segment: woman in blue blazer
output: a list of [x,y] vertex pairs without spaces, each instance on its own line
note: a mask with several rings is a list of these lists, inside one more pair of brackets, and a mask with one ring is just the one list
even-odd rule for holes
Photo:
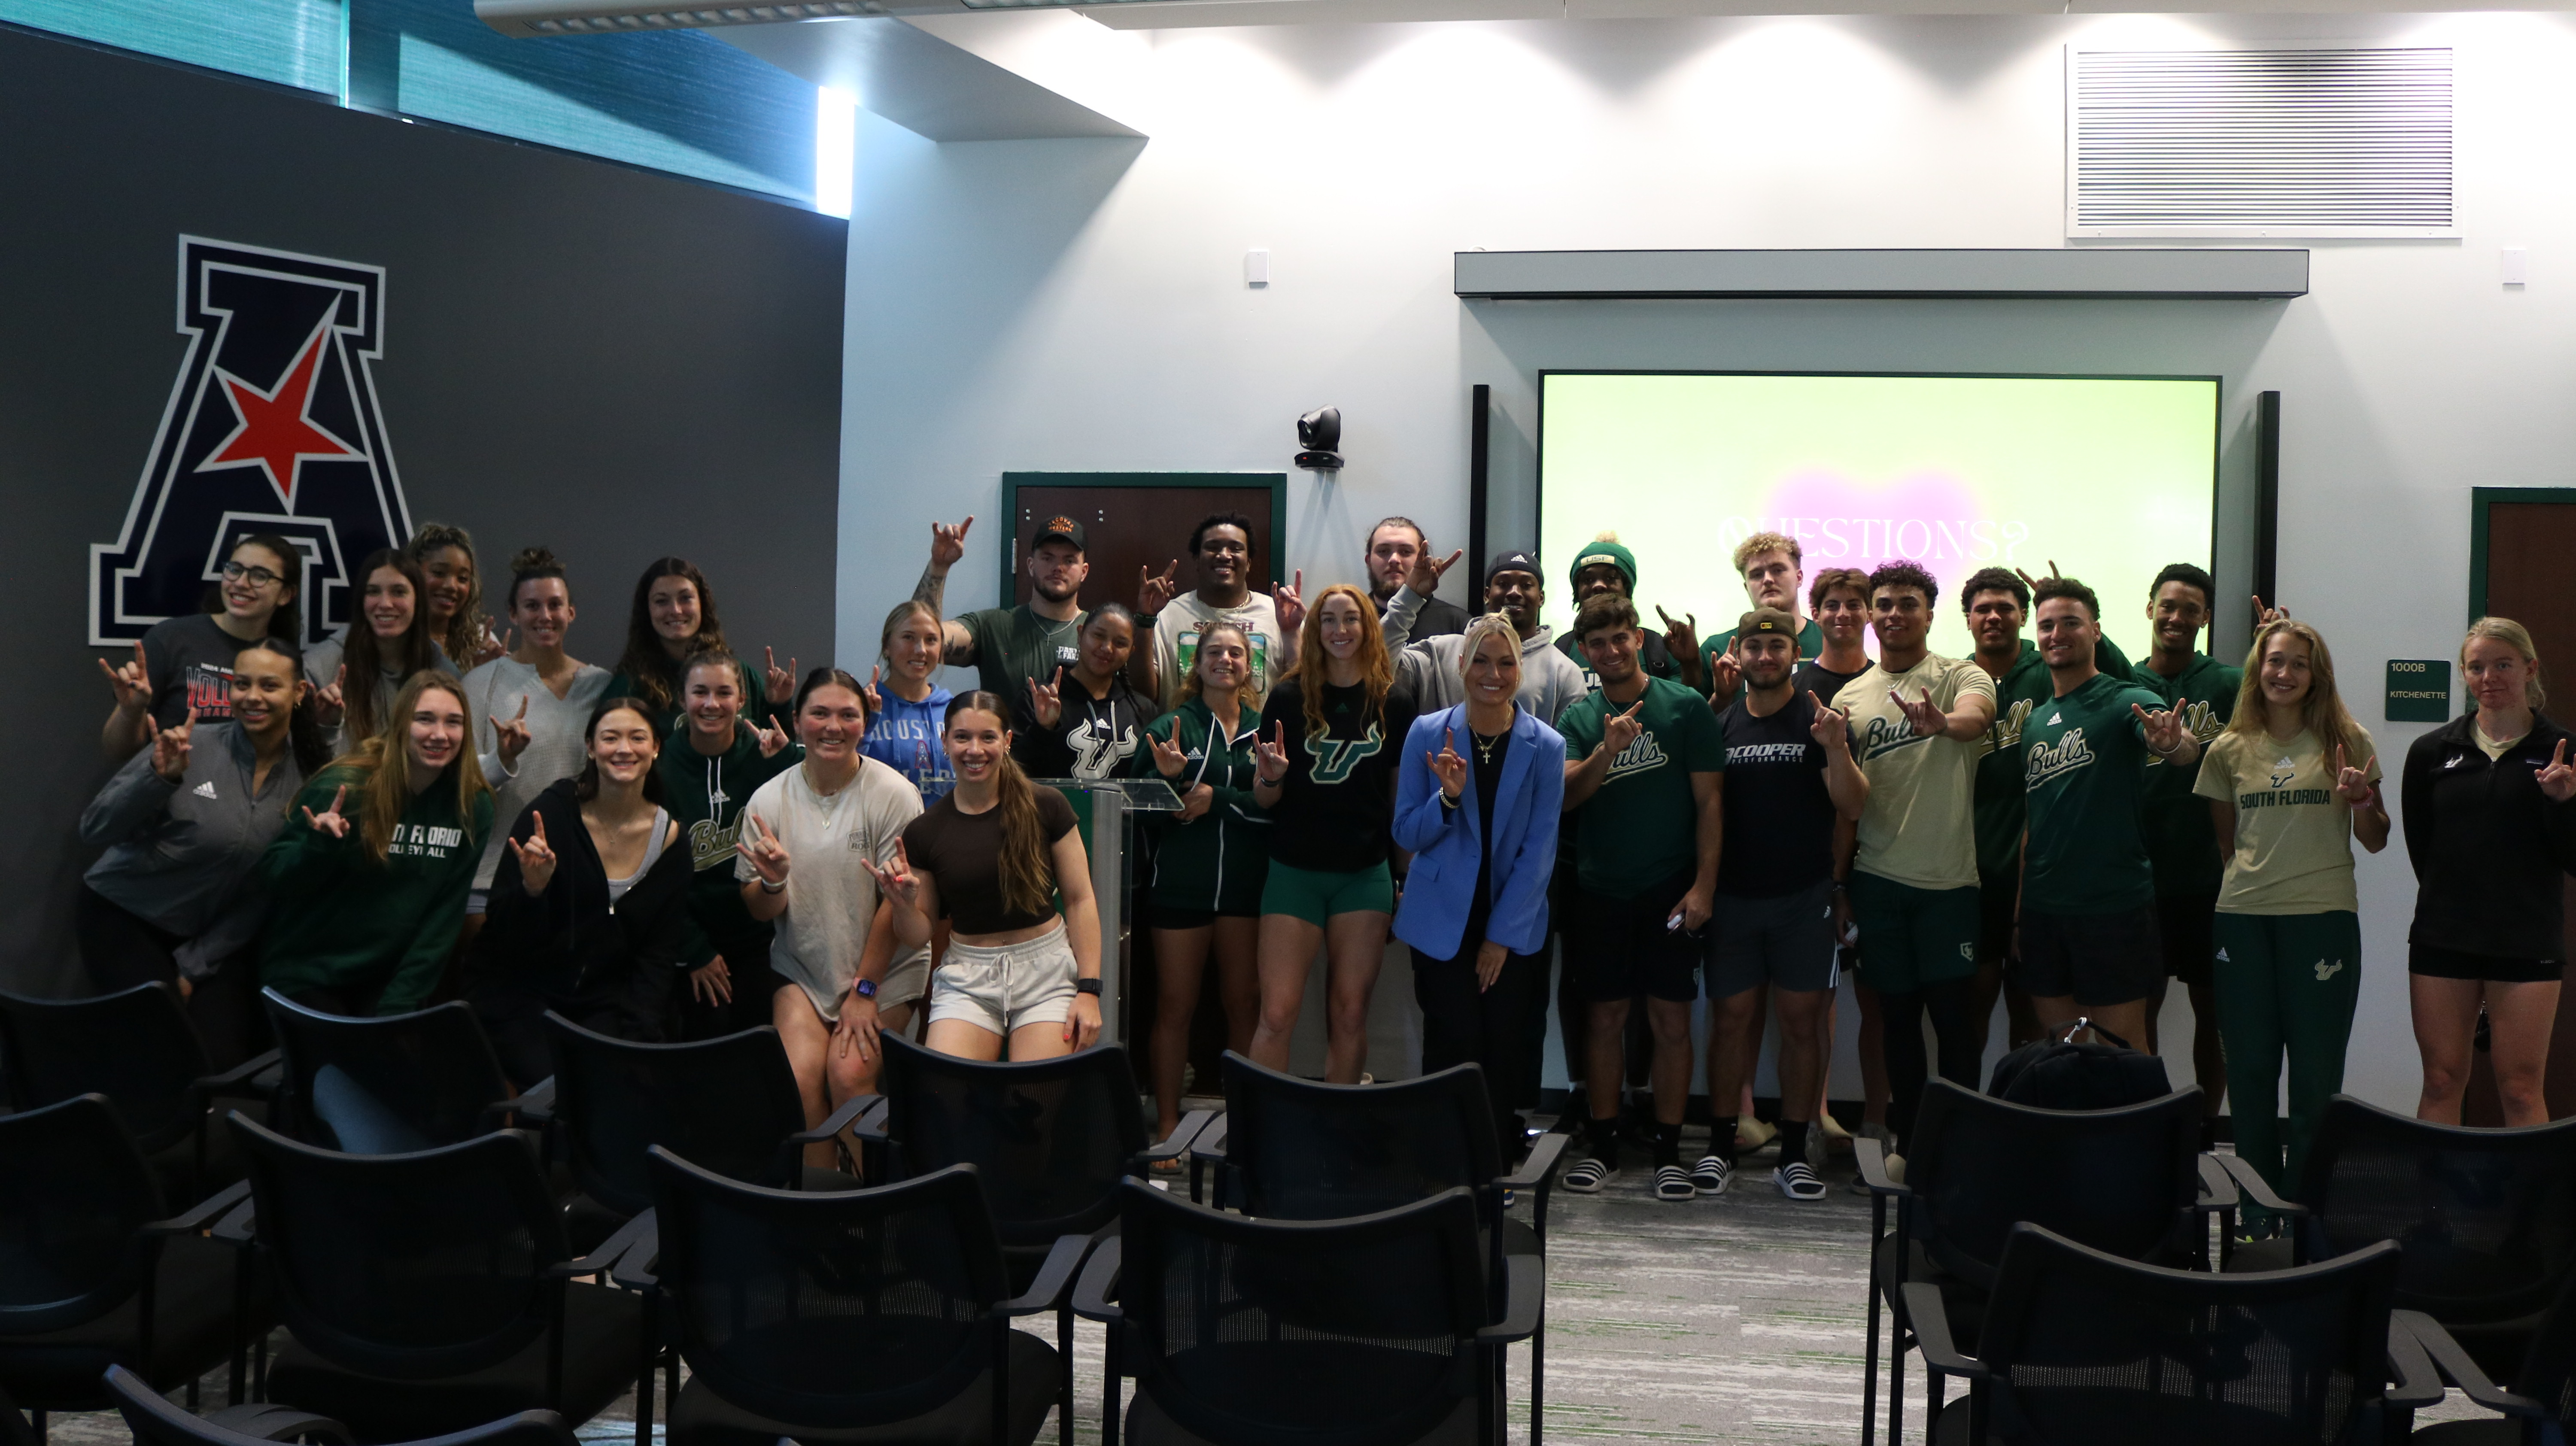
[[1469,623],[1460,656],[1467,701],[1413,722],[1401,761],[1393,841],[1414,855],[1392,928],[1413,950],[1415,996],[1424,1016],[1422,1067],[1426,1073],[1471,1060],[1484,1068],[1505,1163],[1518,1160],[1523,1124],[1512,1105],[1533,1090],[1539,1062],[1526,1022],[1546,981],[1547,892],[1559,837],[1564,748],[1560,734],[1514,705],[1520,682],[1521,640],[1509,618],[1490,613]]

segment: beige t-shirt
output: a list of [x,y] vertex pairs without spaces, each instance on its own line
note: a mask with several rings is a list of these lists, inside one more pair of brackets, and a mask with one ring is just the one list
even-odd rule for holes
[[1918,735],[1889,693],[1900,687],[1908,700],[1917,700],[1925,689],[1944,712],[1954,709],[1963,695],[1996,697],[1992,677],[1974,661],[1930,655],[1901,674],[1876,664],[1841,688],[1833,701],[1849,712],[1853,752],[1871,789],[1857,829],[1856,870],[1928,891],[1971,887],[1979,884],[1974,833],[1974,770],[1987,745],[1982,734],[1970,741]]
[[[778,974],[800,985],[819,1014],[832,1021],[857,969],[880,902],[875,879],[860,863],[890,864],[904,828],[923,812],[918,790],[907,778],[875,759],[861,757],[857,777],[832,795],[818,794],[808,782],[804,765],[790,768],[757,788],[745,808],[775,834],[788,853],[787,909],[776,918],[770,965]],[[900,945],[886,977],[892,981],[917,962]],[[747,884],[758,877],[748,858],[737,857],[736,881]],[[880,1008],[905,1001],[880,994]]]
[[2477,746],[2494,762],[2500,762],[2505,753],[2517,745],[2529,733],[2520,734],[2511,739],[2497,740],[2490,738],[2481,727],[2473,723],[2472,734]]
[[[2305,730],[2286,742],[2262,734],[2224,733],[2207,746],[2194,791],[2200,796],[2231,803],[2236,811],[2235,850],[2227,865],[2217,910],[2248,915],[2287,915],[2357,911],[2351,808],[2336,794],[2333,756],[2313,732]],[[2364,774],[2375,782],[2382,776],[2374,746],[2363,730]]]

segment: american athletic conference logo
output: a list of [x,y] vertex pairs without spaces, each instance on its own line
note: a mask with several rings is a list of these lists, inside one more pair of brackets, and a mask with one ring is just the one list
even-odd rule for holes
[[187,236],[179,237],[177,329],[190,340],[118,540],[91,549],[90,644],[135,641],[154,622],[195,612],[233,545],[247,533],[276,533],[297,545],[306,575],[299,604],[306,645],[318,641],[352,614],[350,569],[369,552],[405,541],[411,525],[375,392],[371,363],[383,354],[385,271],[380,267]]

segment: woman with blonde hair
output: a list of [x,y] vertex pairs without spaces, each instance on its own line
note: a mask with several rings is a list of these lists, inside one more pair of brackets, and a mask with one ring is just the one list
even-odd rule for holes
[[2406,756],[2402,789],[2405,840],[2420,887],[2410,938],[2410,992],[2424,1079],[2418,1117],[2457,1124],[2481,1007],[2491,1024],[2491,1060],[2507,1126],[2546,1123],[2543,1078],[2564,966],[2564,875],[2576,868],[2576,766],[2569,759],[2569,732],[2540,713],[2546,698],[2530,632],[2509,618],[2485,617],[2470,625],[2459,654],[2474,711],[2416,740]]
[[471,748],[466,703],[456,678],[425,669],[411,675],[391,700],[382,729],[307,781],[282,832],[269,846],[259,866],[271,900],[260,953],[260,980],[302,1005],[341,1015],[399,1014],[421,1007],[443,974],[462,925],[466,896],[492,825],[494,803]]
[[[2353,840],[2374,854],[2386,846],[2390,820],[2378,791],[2381,770],[2374,743],[2339,698],[2330,650],[2314,627],[2284,618],[2263,625],[2253,640],[2228,728],[2207,748],[2193,792],[2208,800],[2225,875],[2216,907],[2213,988],[2234,1119],[2235,1146],[2280,1193],[2296,1194],[2308,1147],[2326,1102],[2341,1087],[2346,1046],[2359,994],[2360,950]],[[2289,1126],[2285,1143],[2272,1103],[2280,1097],[2284,1056],[2288,1067]]]
[[1284,1072],[1312,961],[1319,945],[1328,950],[1326,1080],[1346,1084],[1360,1082],[1366,1061],[1368,1007],[1396,903],[1389,860],[1399,753],[1418,710],[1415,692],[1397,681],[1372,600],[1356,586],[1336,585],[1326,589],[1305,614],[1295,666],[1269,692],[1256,749],[1255,801],[1273,820],[1270,865],[1263,890],[1258,958],[1260,1013],[1249,1054],[1257,1063]]

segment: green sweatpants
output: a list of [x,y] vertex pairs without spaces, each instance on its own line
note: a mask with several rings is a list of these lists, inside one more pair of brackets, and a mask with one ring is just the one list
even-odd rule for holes
[[[2235,1149],[2284,1197],[2297,1200],[2309,1145],[2328,1099],[2341,1088],[2347,1043],[2359,991],[2360,939],[2356,913],[2339,911],[2297,915],[2216,914],[2214,988],[2225,1059]],[[2287,1052],[2289,1124],[2285,1149],[2274,1102],[2281,1097],[2282,1061]]]

